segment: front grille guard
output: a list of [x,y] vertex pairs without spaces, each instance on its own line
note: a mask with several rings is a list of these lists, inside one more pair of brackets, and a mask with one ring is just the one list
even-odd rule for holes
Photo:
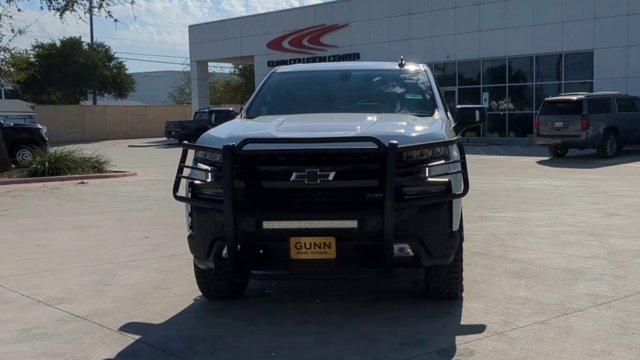
[[[231,264],[236,264],[237,252],[237,241],[234,229],[233,171],[225,171],[233,168],[234,154],[253,151],[285,153],[318,152],[371,152],[386,153],[384,194],[383,225],[386,258],[390,264],[393,258],[393,239],[395,216],[396,209],[450,201],[462,198],[468,194],[469,183],[465,149],[458,138],[453,139],[443,142],[405,146],[399,148],[396,142],[385,144],[375,137],[341,137],[337,138],[285,138],[263,139],[245,139],[237,144],[224,145],[222,149],[222,166],[223,170],[222,183],[222,200],[194,198],[189,196],[189,182],[202,181],[202,178],[184,174],[185,170],[195,170],[204,174],[213,176],[213,171],[186,164],[189,151],[210,151],[212,147],[192,144],[181,144],[182,150],[173,186],[173,196],[176,200],[193,206],[200,207],[222,212],[224,224],[225,237],[227,242],[228,258]],[[432,168],[460,163],[460,170],[429,176],[433,178],[462,174],[463,188],[461,192],[438,196],[406,200],[396,203],[396,189],[395,178],[396,164],[399,151],[410,150],[415,148],[434,147],[453,144],[458,144],[460,160],[453,160],[427,165]],[[312,148],[308,149],[246,150],[246,146],[250,144],[331,144],[334,143],[367,143],[375,145],[374,147],[324,149]],[[180,195],[180,187],[184,180],[189,181],[186,185],[186,195]]]

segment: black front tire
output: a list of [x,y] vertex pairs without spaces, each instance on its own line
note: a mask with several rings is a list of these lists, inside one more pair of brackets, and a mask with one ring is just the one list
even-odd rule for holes
[[209,300],[226,300],[239,298],[243,295],[247,288],[249,280],[249,273],[236,273],[215,269],[204,269],[197,266],[194,261],[194,272],[197,285],[203,297]]
[[16,167],[26,167],[29,163],[33,157],[36,150],[36,148],[32,146],[28,145],[19,145],[12,150],[11,158],[13,162]]
[[569,150],[570,149],[565,146],[555,145],[549,145],[548,149],[551,156],[555,158],[562,158],[566,156]]
[[600,157],[605,158],[611,158],[617,154],[620,150],[620,142],[617,135],[613,131],[608,131],[604,133],[601,145],[598,147],[597,152]]
[[460,242],[453,259],[450,264],[446,265],[427,267],[425,270],[425,288],[427,297],[431,299],[442,300],[456,300],[461,298],[464,292],[463,279],[463,252],[464,230],[461,222],[460,228],[461,236]]

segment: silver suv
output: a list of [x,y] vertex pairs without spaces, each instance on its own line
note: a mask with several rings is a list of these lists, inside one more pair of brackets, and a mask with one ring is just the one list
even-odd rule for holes
[[551,156],[556,157],[564,157],[571,148],[582,149],[590,148],[597,149],[599,156],[606,158],[611,158],[622,150],[623,146],[640,142],[640,98],[616,92],[598,92],[596,93],[568,93],[545,99],[540,109],[539,116],[535,119],[534,126],[535,142],[540,145],[548,145]]

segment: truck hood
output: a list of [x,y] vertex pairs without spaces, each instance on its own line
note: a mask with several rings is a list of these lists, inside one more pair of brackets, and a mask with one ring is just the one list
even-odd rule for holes
[[[436,111],[432,117],[420,117],[408,114],[364,114],[340,113],[283,115],[263,116],[252,119],[244,119],[238,118],[211,129],[201,136],[197,143],[204,146],[220,147],[226,144],[236,144],[247,138],[313,138],[367,136],[376,137],[384,143],[397,141],[399,146],[431,142],[443,141],[453,136],[443,113]],[[319,147],[319,145],[285,144],[255,145],[250,147],[259,148],[296,148]],[[339,146],[353,146],[349,144],[334,145]]]

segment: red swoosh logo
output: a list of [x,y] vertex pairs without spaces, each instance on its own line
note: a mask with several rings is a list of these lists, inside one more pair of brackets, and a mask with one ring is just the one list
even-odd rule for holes
[[280,36],[268,42],[266,47],[272,50],[283,52],[313,55],[313,51],[326,51],[326,48],[333,48],[338,46],[322,42],[322,37],[330,33],[348,26],[348,24],[337,24],[335,25],[317,25],[297,30]]
[[323,29],[318,31],[314,34],[308,38],[308,43],[317,46],[332,47],[336,47],[338,46],[323,43],[321,40],[322,37],[330,33],[348,26],[348,24],[343,24],[341,25],[331,25]]

